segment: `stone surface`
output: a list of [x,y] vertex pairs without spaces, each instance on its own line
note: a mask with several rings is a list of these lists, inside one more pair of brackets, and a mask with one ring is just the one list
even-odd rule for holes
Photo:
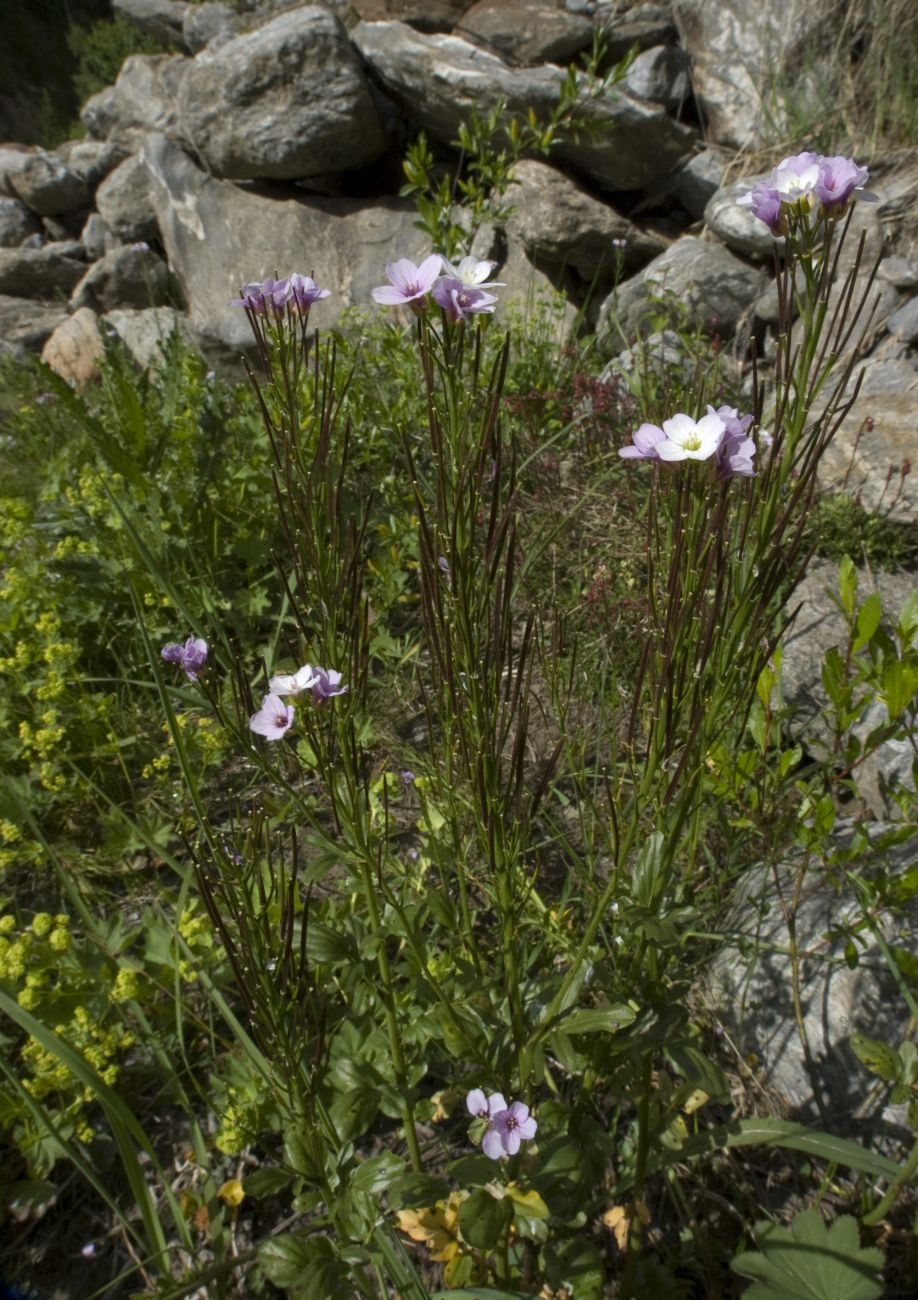
[[125,147],[114,141],[80,139],[69,141],[58,147],[55,152],[61,157],[67,166],[85,181],[90,195],[94,193],[100,182],[127,156]]
[[462,18],[464,14],[473,4],[475,0],[351,0],[350,6],[363,20],[374,21],[398,20],[418,30],[428,32],[449,32]]
[[910,290],[918,287],[918,265],[909,258],[898,256],[891,256],[882,259],[878,267],[877,277],[896,288],[902,290]]
[[[849,914],[854,922],[862,915],[848,891],[841,898],[831,879],[816,866],[805,877],[796,920],[804,1026],[814,1061],[816,1094],[836,1130],[852,1136],[852,1118],[862,1109],[875,1080],[858,1061],[848,1044],[855,1031],[896,1046],[908,1032],[908,1009],[895,980],[869,931],[863,932],[858,966],[851,971],[842,958],[843,943],[826,937]],[[787,1099],[795,1119],[819,1123],[820,1114],[795,1021],[788,931],[772,873],[763,871],[740,896],[727,923],[730,930],[743,937],[743,945],[729,944],[711,962],[707,989],[741,1053],[755,1056],[757,1074]],[[918,909],[911,902],[896,919],[881,911],[877,918],[885,941],[914,952],[918,943]],[[857,859],[852,868],[869,879],[880,865],[895,877],[913,863],[913,849],[906,845],[884,852],[879,864]],[[873,1135],[911,1140],[904,1122],[903,1107],[885,1106]],[[792,900],[798,863],[788,862],[777,867],[782,896]],[[874,835],[883,827],[870,827]]]
[[185,47],[183,31],[186,10],[196,6],[183,3],[179,0],[111,0],[112,8],[116,15],[120,14],[146,35],[166,46]]
[[[915,412],[918,407],[918,372],[905,358],[878,362],[869,360],[858,364],[852,377],[852,386],[859,374],[863,374],[862,384],[856,400],[832,439],[820,467],[820,480],[827,489],[843,487],[858,498],[867,510],[887,514],[891,519],[904,524],[915,524],[918,520],[918,441],[916,435]],[[901,467],[914,461],[917,465],[901,482],[902,489],[899,493]],[[894,467],[893,478],[889,478],[890,467]]]
[[30,210],[16,199],[8,198],[0,198],[0,248],[11,248],[18,247],[30,236],[41,231],[41,224]]
[[503,322],[516,314],[519,326],[532,322],[536,314],[547,311],[546,319],[554,323],[558,346],[562,345],[570,339],[577,324],[577,312],[571,303],[567,301],[557,283],[528,257],[521,243],[510,238],[505,256],[499,266],[498,277],[506,286],[497,291],[500,300],[495,315],[496,319]]
[[593,37],[593,24],[586,18],[568,13],[547,3],[529,3],[525,0],[480,0],[467,11],[456,28],[456,34],[473,39],[511,63],[532,64],[568,61],[581,50],[590,45]]
[[96,311],[105,311],[125,307],[141,308],[168,304],[172,296],[172,278],[165,263],[143,243],[115,248],[92,265],[75,289],[70,302],[74,308],[89,307]]
[[215,0],[199,4],[187,4],[183,21],[183,38],[185,46],[191,53],[196,53],[217,40],[224,41],[233,37],[239,29],[239,19],[235,10],[228,4]]
[[49,243],[37,248],[22,247],[0,250],[0,294],[26,298],[52,298],[58,295],[66,297],[86,272],[83,246],[77,242],[67,241],[58,243]]
[[6,146],[0,148],[0,193],[19,200],[34,213],[43,216],[52,216],[76,210],[88,204],[89,194],[86,182],[57,155],[41,149],[28,150]]
[[152,209],[149,174],[146,167],[136,154],[124,160],[99,186],[95,199],[97,211],[116,238],[126,243],[156,239],[158,231],[155,216]]
[[783,247],[784,239],[776,240],[764,222],[754,215],[748,206],[739,206],[738,199],[750,191],[758,178],[747,178],[722,187],[711,197],[704,210],[704,220],[708,227],[722,242],[735,251],[757,259],[772,262],[776,246]]
[[672,194],[695,220],[703,218],[706,205],[721,186],[725,167],[724,155],[717,150],[708,148],[690,156],[676,173],[673,180]]
[[[454,139],[459,126],[472,110],[487,111],[503,98],[510,112],[525,115],[531,107],[539,117],[545,117],[558,102],[562,70],[552,65],[535,68],[510,68],[500,58],[456,36],[425,36],[399,23],[361,23],[352,34],[353,41],[378,80],[409,117],[435,138],[447,144]],[[584,172],[609,190],[636,190],[670,174],[674,166],[692,150],[694,133],[667,117],[660,107],[638,100],[619,89],[606,100],[583,100],[581,115],[595,127],[595,134],[585,132],[577,139],[559,139],[554,155],[558,161]]]
[[386,146],[383,132],[362,68],[338,19],[314,4],[281,15],[255,31],[235,37],[210,54],[197,57],[180,91],[181,123],[196,150],[214,174],[229,178],[295,179],[358,168],[376,158]]
[[80,241],[86,251],[86,256],[89,261],[96,261],[106,253],[117,247],[120,241],[114,236],[101,216],[97,212],[93,212],[87,219],[80,236]]
[[103,354],[103,346],[96,314],[88,308],[80,308],[58,326],[47,340],[41,352],[41,359],[64,379],[80,390],[99,376],[99,362]]
[[[911,344],[918,342],[918,298],[912,298],[894,313],[886,322],[886,329],[892,334]],[[916,442],[916,450],[918,450],[918,442]]]
[[692,92],[689,76],[689,58],[685,51],[675,45],[662,45],[645,50],[637,56],[620,84],[623,89],[638,98],[658,103],[671,112],[679,111]]
[[417,261],[430,251],[426,237],[414,228],[415,210],[409,202],[387,198],[374,203],[350,198],[269,199],[204,174],[179,148],[161,136],[149,138],[142,153],[153,178],[153,202],[169,261],[187,300],[192,330],[211,355],[235,359],[251,347],[251,334],[243,312],[228,305],[244,282],[299,270],[314,275],[319,284],[331,290],[333,296],[315,307],[313,322],[322,329],[332,327],[347,307],[356,304],[374,311],[369,290],[385,281],[385,262],[404,255]]
[[619,0],[608,0],[607,4],[597,5],[594,19],[595,25],[603,30],[606,42],[607,56],[614,61],[621,60],[636,44],[640,51],[664,44],[672,44],[676,39],[676,29],[669,6],[653,3],[636,4],[624,10]]
[[188,337],[188,332],[183,315],[171,307],[155,307],[139,310],[119,310],[108,312],[103,318],[103,325],[109,333],[115,333],[142,369],[147,369],[161,360],[161,350],[177,327],[184,337]]
[[6,349],[17,355],[39,351],[47,339],[62,322],[67,319],[68,311],[65,304],[38,301],[11,296],[0,296],[0,344],[5,345]]
[[[627,333],[640,330],[647,316],[650,296],[672,296],[679,308],[685,312],[687,324],[724,337],[731,335],[742,315],[755,299],[761,289],[761,275],[718,243],[693,236],[686,236],[678,240],[652,262],[637,276],[619,286],[602,304],[597,329],[600,335],[609,333],[611,319],[617,318]],[[619,336],[615,331],[611,340],[616,343]]]
[[90,98],[82,108],[80,116],[91,136],[103,140],[112,140],[126,145],[133,152],[146,133],[152,131],[181,136],[178,101],[180,87],[192,61],[180,55],[133,55],[126,59],[113,86],[107,87]]
[[618,272],[629,272],[661,252],[661,241],[644,233],[626,218],[595,198],[556,169],[538,160],[524,160],[515,167],[514,182],[507,191],[507,201],[516,207],[507,222],[508,233],[521,241],[528,255],[539,262],[571,266],[584,280],[591,281],[595,277],[609,281]]
[[[783,641],[784,649],[781,676],[783,700],[796,711],[790,723],[792,734],[818,756],[826,756],[832,741],[832,728],[823,714],[829,703],[821,678],[822,661],[829,648],[838,648],[844,657],[847,649],[847,626],[832,596],[838,594],[838,566],[828,561],[814,562],[794,595],[792,605],[801,607]],[[911,789],[911,769],[914,753],[908,741],[888,740],[851,772],[862,798],[874,817],[889,817],[895,810],[886,793],[892,785],[904,784]],[[859,570],[858,595],[860,602],[876,590],[883,600],[884,622],[892,630],[907,597],[918,588],[918,576],[905,573],[870,572],[865,569]],[[875,699],[852,729],[861,742],[877,727],[890,721],[884,705]]]

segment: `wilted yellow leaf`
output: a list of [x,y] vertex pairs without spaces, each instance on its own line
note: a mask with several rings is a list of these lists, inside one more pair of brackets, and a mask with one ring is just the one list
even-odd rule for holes
[[225,1204],[236,1209],[243,1202],[245,1195],[242,1182],[237,1178],[226,1181],[220,1188],[218,1194]]
[[541,1196],[533,1189],[524,1192],[516,1183],[510,1183],[506,1189],[507,1193],[517,1206],[518,1204],[525,1215],[540,1220],[549,1218],[549,1210]]
[[620,1250],[625,1250],[627,1244],[630,1226],[630,1218],[624,1206],[613,1206],[602,1215],[603,1225],[613,1233],[616,1243]]

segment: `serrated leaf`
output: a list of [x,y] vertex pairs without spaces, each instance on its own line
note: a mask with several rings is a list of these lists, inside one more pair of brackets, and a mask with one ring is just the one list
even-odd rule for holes
[[878,1274],[883,1266],[883,1254],[875,1248],[860,1249],[857,1222],[849,1216],[843,1216],[827,1227],[816,1209],[809,1209],[796,1216],[790,1229],[768,1224],[756,1230],[759,1252],[743,1252],[732,1261],[732,1269],[742,1277],[755,1279],[753,1286],[745,1292],[743,1300],[876,1300],[883,1293]]

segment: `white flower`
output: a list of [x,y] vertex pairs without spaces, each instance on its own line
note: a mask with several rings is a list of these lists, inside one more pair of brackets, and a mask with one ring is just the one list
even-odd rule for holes
[[488,279],[496,266],[496,262],[490,261],[479,261],[471,256],[466,256],[459,262],[458,266],[453,266],[447,259],[443,258],[444,269],[443,274],[446,278],[458,279],[464,286],[481,288],[496,287],[504,287],[504,282],[496,282]]
[[273,676],[269,682],[269,689],[272,694],[280,696],[291,695],[296,695],[310,688],[318,679],[316,671],[307,663],[292,674],[284,674]]
[[656,444],[655,450],[660,460],[674,462],[687,459],[706,460],[715,454],[725,434],[725,425],[717,414],[708,414],[697,422],[684,414],[678,413],[661,425],[666,438]]
[[281,739],[294,721],[294,707],[286,705],[276,694],[270,694],[264,697],[261,709],[250,719],[249,724],[251,730],[271,741]]

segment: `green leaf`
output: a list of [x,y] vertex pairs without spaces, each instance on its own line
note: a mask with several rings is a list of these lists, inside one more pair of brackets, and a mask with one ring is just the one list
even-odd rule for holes
[[869,642],[879,626],[882,615],[882,601],[880,595],[875,592],[866,598],[858,611],[856,626],[857,633],[853,649],[858,650]]
[[656,902],[658,886],[662,873],[665,838],[662,832],[657,831],[648,836],[641,848],[636,860],[633,877],[633,883],[635,898],[645,908],[652,909]]
[[513,1202],[509,1197],[497,1198],[485,1189],[481,1188],[473,1192],[459,1209],[459,1226],[463,1237],[468,1244],[479,1250],[491,1250],[496,1246],[513,1218]]
[[703,1091],[716,1100],[728,1100],[730,1095],[730,1085],[722,1070],[695,1044],[691,1042],[671,1044],[664,1050],[675,1070],[694,1088]]
[[847,555],[842,558],[839,568],[839,591],[842,607],[849,619],[853,618],[857,600],[858,580],[857,570],[852,559]]
[[416,1209],[430,1207],[448,1196],[451,1184],[445,1179],[431,1175],[409,1173],[398,1179],[389,1186],[390,1203],[394,1209]]
[[600,1300],[605,1276],[601,1254],[592,1242],[580,1238],[559,1243],[554,1241],[545,1246],[546,1275],[551,1286],[558,1289],[564,1288],[574,1300]]
[[559,1026],[566,1034],[585,1034],[603,1032],[613,1032],[633,1022],[636,1017],[636,1012],[625,1004],[619,1004],[614,1006],[576,1009],[561,1018]]
[[346,1283],[348,1268],[335,1254],[333,1245],[327,1238],[286,1232],[260,1245],[257,1257],[260,1266],[270,1281],[291,1291],[296,1300],[334,1300],[347,1292]]
[[273,1195],[289,1187],[296,1177],[293,1171],[279,1168],[264,1168],[255,1171],[251,1174],[245,1177],[243,1185],[246,1195],[257,1199]]
[[851,1048],[857,1058],[870,1072],[887,1081],[896,1082],[901,1074],[901,1061],[892,1049],[880,1041],[859,1033],[854,1033],[849,1040]]
[[875,1248],[860,1249],[857,1222],[849,1216],[843,1216],[827,1227],[816,1209],[809,1209],[796,1216],[790,1229],[771,1224],[761,1225],[755,1230],[760,1252],[744,1252],[732,1261],[732,1269],[743,1277],[755,1279],[754,1285],[744,1293],[744,1300],[876,1300],[882,1293],[879,1273],[883,1265],[883,1254]]
[[430,1300],[533,1300],[532,1296],[517,1292],[512,1292],[485,1287],[452,1289],[445,1291],[440,1291],[431,1296]]
[[370,1158],[362,1163],[355,1171],[350,1181],[351,1189],[376,1195],[385,1190],[400,1177],[405,1167],[405,1161],[390,1151],[384,1151],[378,1155]]

